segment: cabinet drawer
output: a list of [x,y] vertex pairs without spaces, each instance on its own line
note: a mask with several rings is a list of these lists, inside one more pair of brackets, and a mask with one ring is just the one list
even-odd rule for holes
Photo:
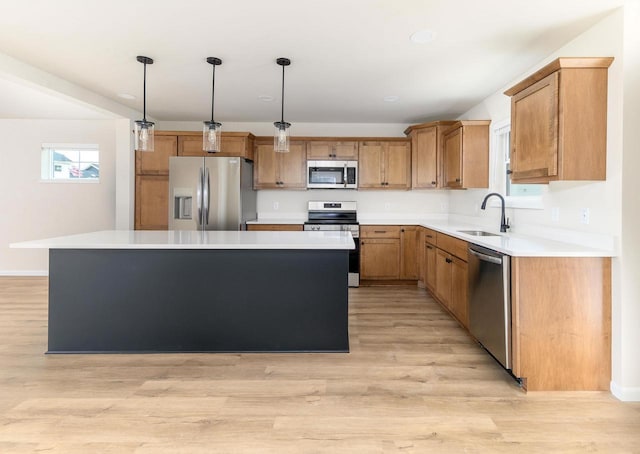
[[247,231],[303,231],[303,224],[247,224]]
[[441,233],[436,233],[436,241],[437,247],[451,254],[460,258],[465,261],[468,261],[467,254],[468,256],[467,247],[467,242]]
[[400,238],[400,226],[388,226],[361,226],[360,233],[361,238]]
[[431,229],[425,228],[424,230],[424,234],[425,242],[435,246],[436,245],[437,245],[436,241],[436,237],[437,233]]

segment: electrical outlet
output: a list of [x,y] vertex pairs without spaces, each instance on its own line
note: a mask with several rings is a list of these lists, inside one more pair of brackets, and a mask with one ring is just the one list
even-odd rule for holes
[[391,208],[391,204],[388,202],[387,201],[384,205],[384,209],[386,210],[390,210]]
[[559,220],[560,215],[560,211],[559,207],[552,207],[551,210],[551,220],[554,222],[558,222]]
[[474,206],[474,214],[476,214],[476,216],[479,212],[479,207],[478,203],[475,203]]
[[441,202],[441,211],[444,212],[448,211],[448,203],[446,202]]
[[273,208],[274,210],[278,210],[279,208],[279,202],[273,202]]
[[590,220],[590,212],[589,208],[582,208],[580,211],[580,222],[583,224],[589,224]]

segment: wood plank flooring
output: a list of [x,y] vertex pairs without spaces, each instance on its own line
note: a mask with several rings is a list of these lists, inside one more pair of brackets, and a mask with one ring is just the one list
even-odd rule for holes
[[350,290],[350,354],[167,354],[145,355],[44,355],[47,339],[47,282],[45,278],[0,278],[0,453],[218,453],[504,453],[565,452],[640,453],[640,404],[619,402],[607,392],[522,393],[516,382],[465,333],[423,290],[412,287],[371,287]]

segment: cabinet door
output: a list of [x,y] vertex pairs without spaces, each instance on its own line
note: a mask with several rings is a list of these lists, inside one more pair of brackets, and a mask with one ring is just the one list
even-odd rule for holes
[[318,142],[312,141],[307,143],[307,159],[312,160],[358,160],[358,143],[351,141],[326,141]]
[[427,243],[424,245],[425,251],[425,267],[424,272],[425,274],[424,279],[426,288],[435,293],[436,283],[437,249],[432,245]]
[[401,234],[400,238],[401,242],[401,256],[400,279],[418,279],[418,228],[415,226],[403,226],[401,229]]
[[359,142],[359,149],[358,182],[358,188],[384,188],[383,170],[382,166],[383,158],[383,144],[380,142]]
[[511,148],[510,167],[512,171],[511,176],[512,180],[540,177],[558,176],[558,72],[555,72],[512,97]]
[[416,189],[421,188],[436,188],[438,179],[437,170],[438,163],[437,150],[437,135],[438,129],[436,126],[428,128],[415,131],[412,140],[412,188]]
[[272,189],[280,187],[279,180],[279,160],[277,155],[281,154],[274,152],[272,144],[260,144],[256,146],[255,153],[254,180],[254,189]]
[[177,156],[177,136],[164,136],[156,135],[154,139],[154,152],[146,152],[136,151],[136,174],[155,175],[168,175],[169,171],[169,156]]
[[452,261],[451,266],[451,291],[450,310],[466,329],[468,326],[468,271],[467,262],[464,261],[455,257],[451,257]]
[[362,239],[360,250],[361,258],[360,273],[362,279],[398,279],[400,266],[400,239]]
[[342,141],[334,143],[334,158],[342,160],[358,160],[358,143],[350,141]]
[[444,136],[444,144],[443,148],[444,162],[444,186],[450,188],[462,188],[462,141],[463,139],[462,126]]
[[448,309],[450,305],[451,289],[451,258],[449,254],[439,249],[436,249],[436,268],[435,291],[437,297]]
[[410,162],[411,158],[410,153],[410,144],[407,142],[390,142],[386,144],[384,164],[384,174],[385,188],[392,189],[409,189],[411,181],[410,169],[411,167]]
[[183,156],[223,157],[248,157],[247,146],[247,141],[246,137],[232,136],[224,136],[224,132],[221,138],[221,151],[217,153],[210,153],[203,151],[203,140],[201,135],[194,135],[178,136],[178,155]]
[[136,180],[135,203],[135,229],[140,230],[166,230],[168,227],[168,216],[169,208],[168,204],[169,196],[169,176],[162,176],[137,175]]
[[303,224],[247,224],[247,230],[250,231],[303,231]]
[[306,189],[306,144],[303,142],[298,142],[290,141],[290,151],[287,153],[275,153],[272,148],[272,153],[279,155],[278,158],[280,160],[279,173],[280,188],[295,189]]

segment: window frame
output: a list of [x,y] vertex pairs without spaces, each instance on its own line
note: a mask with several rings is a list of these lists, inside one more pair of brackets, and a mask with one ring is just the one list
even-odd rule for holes
[[[42,143],[40,149],[40,183],[68,184],[70,183],[91,184],[99,184],[101,176],[99,171],[100,165],[100,149],[99,144],[93,143],[85,143],[81,144],[75,143]],[[53,163],[52,160],[52,151],[76,151],[80,152],[85,151],[97,152],[97,161],[89,161],[93,164],[98,164],[98,178],[81,177],[75,178],[59,178],[57,179],[52,177],[46,178],[44,174],[51,175]],[[86,162],[78,160],[78,163]]]
[[[548,191],[546,185],[543,185],[541,194],[529,196],[514,196],[506,195],[507,191],[507,175],[506,168],[510,153],[510,143],[507,143],[506,150],[501,142],[504,142],[503,135],[511,132],[511,124],[510,119],[506,119],[496,122],[492,122],[491,129],[491,157],[492,161],[491,165],[490,188],[492,191],[504,194],[505,206],[509,208],[520,209],[531,209],[544,210],[543,196]],[[492,207],[501,207],[499,200],[492,198],[489,204]]]

